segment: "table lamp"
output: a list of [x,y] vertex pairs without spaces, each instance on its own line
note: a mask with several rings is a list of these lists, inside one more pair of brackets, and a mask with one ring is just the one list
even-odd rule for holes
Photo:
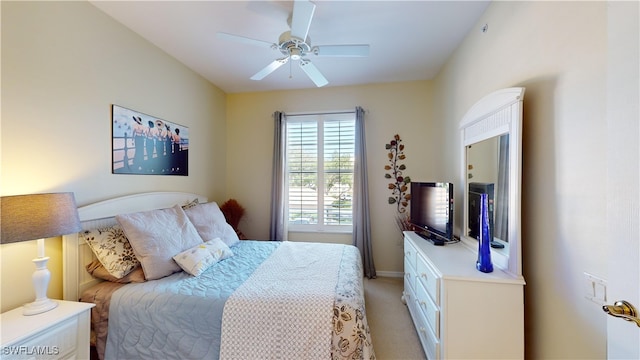
[[7,196],[0,197],[0,244],[19,242],[31,240],[37,240],[37,258],[33,259],[36,269],[32,277],[36,297],[35,301],[24,305],[23,310],[23,315],[34,315],[48,311],[56,307],[58,303],[46,297],[51,274],[47,267],[49,257],[45,257],[44,250],[44,239],[73,233],[81,231],[81,227],[73,192],[66,193],[55,193]]

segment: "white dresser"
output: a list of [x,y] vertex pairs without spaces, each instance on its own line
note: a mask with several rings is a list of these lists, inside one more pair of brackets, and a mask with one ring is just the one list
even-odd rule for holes
[[0,314],[0,359],[89,359],[90,311],[94,304],[56,300],[59,304],[56,308],[41,314],[26,316],[22,315],[22,307]]
[[515,277],[498,269],[488,274],[476,270],[475,266],[477,255],[462,243],[449,244],[444,246],[435,246],[412,232],[404,232],[404,285],[403,300],[407,305],[426,355],[430,359],[498,359],[502,358],[517,359],[524,357],[524,280],[520,277]]

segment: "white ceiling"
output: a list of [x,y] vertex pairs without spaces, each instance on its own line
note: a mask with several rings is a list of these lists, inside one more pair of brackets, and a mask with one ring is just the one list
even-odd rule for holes
[[[309,32],[312,45],[370,44],[370,55],[364,58],[318,57],[309,54],[309,58],[329,82],[328,86],[340,86],[430,79],[435,76],[446,60],[470,31],[482,31],[477,23],[490,1],[337,1],[315,0],[316,8]],[[95,6],[177,59],[228,93],[307,88],[315,88],[314,84],[296,64],[286,64],[260,81],[249,80],[251,76],[282,55],[278,50],[216,38],[216,32],[224,32],[275,43],[282,32],[290,30],[286,21],[293,9],[292,1],[91,1]]]

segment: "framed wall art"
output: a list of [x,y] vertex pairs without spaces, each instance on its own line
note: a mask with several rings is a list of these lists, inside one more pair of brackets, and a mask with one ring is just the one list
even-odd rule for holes
[[189,131],[188,127],[122,107],[114,104],[112,108],[112,174],[121,174],[164,175],[177,175],[188,176]]

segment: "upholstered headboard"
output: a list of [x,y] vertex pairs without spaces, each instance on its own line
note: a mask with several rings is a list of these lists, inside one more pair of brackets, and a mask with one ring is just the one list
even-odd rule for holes
[[[77,208],[83,231],[116,224],[115,215],[166,208],[179,204],[184,205],[196,199],[201,203],[207,202],[207,198],[201,195],[183,192],[150,192],[118,197]],[[84,267],[96,258],[93,253],[82,237],[77,234],[63,235],[63,296],[65,300],[77,301],[84,290],[101,281],[92,277]]]

